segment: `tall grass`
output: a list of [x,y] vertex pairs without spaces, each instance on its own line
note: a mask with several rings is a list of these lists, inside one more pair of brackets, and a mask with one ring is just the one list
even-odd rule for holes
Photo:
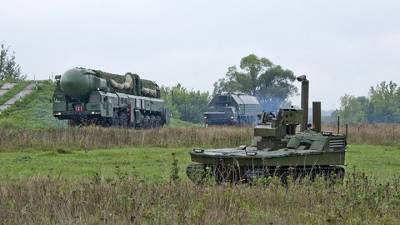
[[114,179],[103,180],[99,177],[95,177],[90,181],[81,181],[75,182],[60,180],[52,180],[45,178],[34,178],[27,180],[4,182],[0,183],[0,220],[4,224],[156,224],[307,224],[397,224],[400,220],[400,179],[396,179],[389,183],[383,185],[379,184],[362,174],[350,174],[343,184],[329,185],[322,180],[311,183],[306,182],[302,184],[291,183],[284,187],[275,179],[270,180],[268,185],[238,186],[194,186],[190,183],[184,182],[167,182],[162,184],[141,182],[132,177],[126,176],[118,176]]
[[70,149],[90,149],[147,146],[152,147],[216,147],[237,146],[247,143],[251,140],[251,133],[249,128],[232,128],[228,127],[224,128],[168,128],[148,130],[119,129],[113,128],[108,129],[96,127],[87,127],[85,128],[69,128],[38,130],[10,129],[4,129],[0,128],[0,151],[6,151],[24,149],[39,149],[41,150],[63,148]]
[[[400,124],[371,124],[349,125],[348,128],[348,143],[361,144],[387,145],[400,145]],[[337,126],[331,125],[326,125],[322,127],[324,131],[330,131],[337,134]],[[340,133],[345,133],[345,126],[341,125],[340,128]]]
[[[24,149],[38,149],[42,150],[62,148],[71,149],[90,149],[146,146],[151,147],[230,147],[238,146],[242,144],[250,144],[253,136],[253,128],[247,127],[212,127],[206,128],[196,127],[174,128],[168,128],[149,130],[135,130],[111,128],[89,127],[84,128],[68,128],[37,130],[13,129],[0,128],[0,151],[8,151]],[[400,124],[377,124],[371,125],[349,126],[348,142],[354,144],[398,145],[400,145]],[[337,128],[333,126],[324,126],[323,130],[328,131],[336,132]],[[340,129],[344,133],[344,126]]]

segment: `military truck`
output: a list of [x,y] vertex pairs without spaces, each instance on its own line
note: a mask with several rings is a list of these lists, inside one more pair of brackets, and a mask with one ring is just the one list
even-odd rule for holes
[[[264,112],[261,115],[260,124],[254,127],[254,139],[252,144],[240,146],[236,148],[212,149],[206,149],[198,148],[194,149],[189,153],[193,162],[187,168],[187,175],[194,183],[201,183],[205,178],[210,176],[214,178],[217,183],[228,182],[236,183],[241,182],[250,182],[256,178],[261,178],[277,176],[284,180],[289,176],[296,178],[301,178],[307,175],[313,177],[320,175],[330,179],[335,178],[341,179],[344,175],[345,150],[347,144],[346,139],[346,135],[321,131],[321,102],[313,102],[313,127],[308,122],[308,104],[309,82],[304,75],[297,78],[302,84],[302,94],[301,108],[281,108],[277,114]],[[297,130],[300,124],[300,131]]]
[[244,94],[238,93],[232,93],[226,94],[215,95],[209,103],[207,110],[204,114],[204,123],[206,126],[211,125],[255,125],[257,121],[257,116],[260,111],[260,106],[259,102],[256,97]]
[[56,87],[52,98],[53,106],[53,116],[61,120],[68,120],[70,125],[83,125],[96,124],[104,126],[114,126],[136,128],[149,128],[160,127],[169,122],[168,110],[165,107],[165,102],[160,97],[160,90],[157,84],[152,81],[141,79],[138,74],[126,73],[124,76],[91,69],[81,68],[74,68],[67,71],[62,75],[56,76]]

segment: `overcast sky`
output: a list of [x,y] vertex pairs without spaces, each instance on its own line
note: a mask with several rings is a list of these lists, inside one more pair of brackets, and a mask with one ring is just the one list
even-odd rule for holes
[[[214,82],[225,75],[228,66],[239,64],[240,58],[251,53],[268,58],[273,62],[294,71],[296,75],[308,74],[310,82],[310,92],[311,100],[320,100],[324,109],[333,109],[339,107],[339,97],[345,94],[368,95],[368,88],[384,80],[392,80],[400,84],[400,0],[379,0],[374,1],[362,0],[306,0],[300,1],[290,0],[240,0],[180,0],[115,0],[111,1],[91,0],[2,0],[0,4],[0,42],[10,45],[12,50],[16,52],[17,61],[29,78],[46,79],[52,74],[60,74],[70,68],[78,66],[93,68],[115,73],[135,72],[145,78],[155,80],[160,84],[170,86],[179,83],[190,89],[212,90]],[[292,100],[298,105],[298,97]]]

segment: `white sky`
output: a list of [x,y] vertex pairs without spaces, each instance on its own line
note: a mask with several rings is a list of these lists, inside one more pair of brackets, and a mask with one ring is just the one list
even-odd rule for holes
[[[17,61],[30,79],[46,79],[52,74],[60,74],[70,68],[77,66],[99,69],[110,72],[123,74],[128,71],[135,72],[147,79],[156,80],[159,84],[171,86],[180,83],[189,89],[212,90],[214,82],[225,75],[228,66],[239,64],[240,58],[251,53],[268,58],[275,63],[292,70],[298,75],[307,74],[311,83],[311,100],[320,100],[324,109],[333,109],[339,106],[339,97],[345,94],[368,95],[368,88],[384,80],[392,80],[400,84],[400,0],[379,0],[374,1],[362,0],[306,0],[300,1],[278,0],[213,0],[125,0],[102,1],[98,0],[0,0],[0,41],[10,46],[16,53]],[[298,97],[292,100],[298,105]]]

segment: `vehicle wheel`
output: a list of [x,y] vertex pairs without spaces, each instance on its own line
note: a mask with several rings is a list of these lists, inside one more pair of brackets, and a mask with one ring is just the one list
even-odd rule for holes
[[112,120],[112,126],[118,127],[120,123],[119,121],[119,117],[117,112],[114,112]]
[[147,129],[150,128],[150,117],[149,116],[145,116],[145,118],[143,120],[143,128]]
[[120,125],[122,127],[126,128],[128,125],[128,117],[126,113],[122,113],[119,119]]
[[162,125],[162,120],[160,116],[156,116],[155,122],[155,126],[156,128],[160,128]]
[[157,127],[156,122],[156,118],[153,114],[151,117],[150,115],[150,127],[152,128],[156,128]]

